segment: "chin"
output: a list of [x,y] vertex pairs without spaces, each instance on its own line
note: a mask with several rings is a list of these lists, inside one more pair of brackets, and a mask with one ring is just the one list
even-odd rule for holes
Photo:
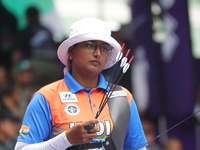
[[94,67],[92,67],[87,71],[94,74],[98,74],[97,75],[102,72],[103,69],[101,69]]

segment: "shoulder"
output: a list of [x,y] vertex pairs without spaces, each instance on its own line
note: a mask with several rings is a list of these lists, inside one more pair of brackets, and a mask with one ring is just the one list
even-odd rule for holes
[[129,102],[130,104],[130,102],[133,98],[133,97],[129,90],[124,87],[122,87],[123,91],[125,91],[127,98]]
[[66,83],[65,85],[64,79],[63,79],[56,81],[49,84],[43,87],[37,91],[39,93],[43,95],[48,95],[56,93],[55,92],[60,90],[64,88],[67,88]]
[[130,104],[133,98],[132,95],[129,90],[122,86],[118,85],[115,87],[114,94],[114,95],[118,95],[119,97],[119,95],[124,96],[126,96],[129,104]]

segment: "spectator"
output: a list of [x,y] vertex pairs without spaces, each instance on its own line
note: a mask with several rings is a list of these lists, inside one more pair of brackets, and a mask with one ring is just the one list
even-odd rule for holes
[[17,99],[19,106],[20,109],[18,111],[20,118],[22,119],[24,113],[27,106],[30,101],[30,99],[35,91],[36,91],[37,87],[33,86],[32,87],[33,75],[34,71],[31,66],[30,62],[27,60],[22,60],[13,67],[13,72],[12,76],[15,86],[18,90],[16,91],[19,91],[18,96],[17,95],[18,101]]
[[42,86],[48,83],[60,78],[60,77],[54,74],[51,73],[54,72],[61,72],[58,61],[55,48],[55,43],[53,39],[53,36],[49,29],[45,27],[41,24],[39,20],[40,14],[38,9],[34,7],[31,7],[27,9],[26,14],[27,25],[25,29],[20,32],[19,35],[18,40],[16,44],[16,50],[21,51],[23,55],[23,58],[29,59],[32,66],[34,70],[33,83],[34,85],[38,86]]
[[20,87],[24,89],[30,86],[32,82],[33,76],[33,70],[31,66],[30,61],[26,60],[23,60],[21,61],[15,65],[13,66],[12,75],[13,81]]
[[1,110],[0,113],[0,150],[13,150],[16,142],[16,138],[17,132],[19,128],[20,119],[11,113],[6,111]]
[[181,141],[177,138],[173,137],[171,137],[167,139],[163,144],[163,149],[161,150],[183,150]]
[[19,89],[12,85],[11,85],[7,87],[2,91],[2,92],[0,96],[0,109],[8,111],[18,115],[19,111],[19,105],[18,101],[19,97],[18,99],[19,95]]
[[1,0],[0,1],[0,36],[0,64],[2,64],[6,66],[8,68],[10,68],[11,64],[11,55],[14,48],[14,45],[16,37],[17,31],[18,33],[17,26],[17,20],[14,15],[9,12],[3,5],[1,1]]
[[7,85],[8,87],[8,79],[9,81],[8,76],[8,72],[7,68],[3,65],[0,65],[0,94],[4,88],[6,88]]
[[160,146],[153,140],[156,136],[155,133],[156,133],[155,128],[155,127],[154,123],[146,119],[142,119],[141,122],[142,120],[142,124],[143,128],[146,138],[149,143],[148,142],[147,150],[161,150]]

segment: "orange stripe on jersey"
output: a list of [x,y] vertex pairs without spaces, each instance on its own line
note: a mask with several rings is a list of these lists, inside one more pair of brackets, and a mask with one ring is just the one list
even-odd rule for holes
[[28,126],[21,126],[21,129],[28,130],[31,128]]
[[[65,83],[64,79],[57,81],[44,87],[38,91],[40,93],[44,96],[48,103],[49,104],[52,117],[52,136],[55,136],[66,130],[67,130],[73,126],[77,121],[84,121],[89,120],[93,118],[95,118],[96,113],[98,110],[100,103],[105,91],[104,89],[92,89],[90,93],[90,98],[91,104],[89,101],[88,94],[83,90],[81,90],[77,92],[73,95],[68,88]],[[109,112],[109,109],[107,103],[105,107],[103,110],[98,119],[101,121],[97,126],[98,126],[99,130],[97,134],[101,137],[106,136],[110,134],[113,128],[113,122]],[[64,95],[60,95],[59,93],[64,94],[66,95]],[[67,99],[62,99],[63,97],[63,96]],[[71,102],[67,102],[68,99]]]

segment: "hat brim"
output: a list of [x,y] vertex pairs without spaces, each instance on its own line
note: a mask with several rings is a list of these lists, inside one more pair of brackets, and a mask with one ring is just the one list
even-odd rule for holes
[[63,64],[67,66],[68,62],[68,51],[69,47],[73,46],[75,44],[85,41],[94,40],[98,40],[103,41],[111,45],[113,48],[111,52],[108,57],[108,59],[105,65],[104,69],[107,69],[113,66],[116,62],[116,58],[121,48],[121,47],[117,41],[113,38],[110,36],[98,33],[83,33],[85,34],[76,35],[78,36],[71,37],[62,42],[58,48],[58,49],[57,53],[58,57]]

